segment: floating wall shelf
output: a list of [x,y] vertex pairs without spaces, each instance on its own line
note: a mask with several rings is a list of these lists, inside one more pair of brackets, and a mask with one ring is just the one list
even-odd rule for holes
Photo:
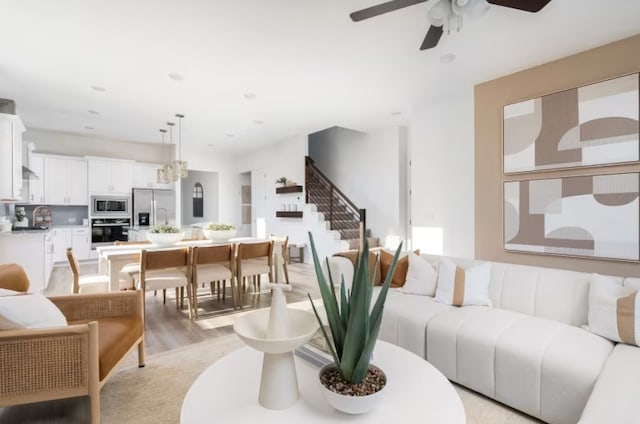
[[276,192],[277,194],[296,193],[301,193],[303,190],[303,186],[299,185],[294,185],[296,186],[290,186],[278,187],[276,188]]
[[303,212],[301,211],[276,211],[276,217],[283,218],[302,218],[303,216]]

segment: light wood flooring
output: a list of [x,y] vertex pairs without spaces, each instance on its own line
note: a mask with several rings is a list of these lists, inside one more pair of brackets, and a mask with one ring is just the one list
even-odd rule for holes
[[[234,318],[247,311],[270,306],[271,294],[264,283],[268,280],[265,274],[262,278],[262,291],[256,292],[248,285],[243,310],[234,310],[230,288],[227,284],[225,299],[217,301],[217,293],[211,294],[209,286],[198,288],[198,319],[189,320],[185,301],[184,308],[179,311],[176,307],[174,290],[168,290],[166,304],[163,304],[162,293],[155,295],[151,292],[146,293],[146,312],[145,341],[146,353],[150,355],[188,345],[233,332],[232,326]],[[292,290],[285,293],[289,304],[308,300],[307,292],[315,299],[319,297],[319,291],[315,277],[315,272],[311,264],[291,263],[288,267]],[[55,266],[45,295],[70,294],[72,283],[72,275],[67,265]],[[89,274],[97,272],[97,264],[93,262],[80,263],[80,274]],[[133,354],[128,359],[137,360]]]

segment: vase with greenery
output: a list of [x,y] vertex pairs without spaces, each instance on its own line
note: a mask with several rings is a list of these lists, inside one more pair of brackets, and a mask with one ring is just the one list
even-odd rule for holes
[[[361,401],[356,400],[375,397],[386,386],[386,376],[383,371],[371,364],[372,355],[380,327],[386,298],[401,249],[401,244],[397,249],[389,271],[372,306],[375,276],[371,274],[368,242],[364,241],[363,251],[358,253],[354,269],[353,279],[349,291],[342,276],[340,283],[340,292],[336,293],[332,275],[325,276],[314,243],[313,236],[309,233],[310,243],[318,282],[330,334],[328,334],[313,300],[309,297],[315,314],[332,356],[334,362],[320,371],[320,381],[325,390],[326,398],[334,407],[348,413],[365,413],[376,403],[367,400]],[[355,403],[344,408],[344,395],[353,398]],[[331,402],[335,396],[343,396],[338,403]],[[379,269],[378,264],[380,258],[376,257],[374,270]]]
[[279,185],[285,186],[287,183],[288,179],[285,177],[280,177],[274,182],[277,184],[281,184]]

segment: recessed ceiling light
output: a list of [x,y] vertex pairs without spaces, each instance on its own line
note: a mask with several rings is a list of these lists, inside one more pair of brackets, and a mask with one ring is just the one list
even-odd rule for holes
[[235,135],[233,134],[226,134],[226,137],[231,138],[235,137]]
[[454,61],[456,57],[456,55],[452,53],[448,53],[440,56],[440,62],[445,64],[450,63]]
[[93,86],[89,87],[95,91],[100,92],[105,92],[106,90],[107,89],[101,86],[95,85],[91,85]]
[[258,125],[260,125],[264,123],[264,121],[260,120],[254,120],[253,122]]
[[246,99],[251,100],[255,100],[257,96],[255,95],[257,94],[250,92],[246,92],[248,93],[244,93],[243,96]]
[[398,116],[402,115],[402,112],[400,111],[394,111],[390,114],[393,116]]
[[216,145],[214,144],[207,144],[208,147],[213,147]]
[[180,73],[172,72],[168,74],[168,76],[169,78],[175,81],[183,81],[184,79],[184,75]]
[[88,110],[88,113],[94,115],[98,115],[101,113],[95,110]]
[[90,130],[94,130],[95,128],[93,126],[89,126],[88,125],[84,126],[84,129]]

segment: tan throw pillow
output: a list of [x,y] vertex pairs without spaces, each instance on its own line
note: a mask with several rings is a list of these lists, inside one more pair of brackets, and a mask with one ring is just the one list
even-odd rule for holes
[[640,296],[637,289],[629,287],[623,287],[612,280],[599,274],[592,274],[589,295],[588,325],[587,330],[613,341],[639,346],[640,342]]
[[456,306],[477,305],[491,306],[491,301],[489,297],[489,287],[491,268],[490,263],[484,263],[472,266],[466,269],[459,267],[449,259],[443,259],[440,264],[436,291],[435,300],[440,303]]
[[[400,287],[404,286],[409,265],[409,261],[408,254],[398,260],[396,267],[390,286],[393,287]],[[381,279],[380,284],[384,282],[392,264],[395,253],[391,253],[385,250],[381,250],[380,253]],[[420,255],[419,249],[414,251],[415,255]]]
[[[380,262],[376,268],[376,256],[373,252],[369,252],[369,264],[370,278],[374,278],[374,285],[380,285],[382,280],[381,277]],[[354,266],[357,258],[358,251],[348,251],[335,253],[333,256],[338,256],[346,258],[350,260]],[[372,275],[375,271],[375,277]],[[350,283],[349,281],[345,283]],[[339,282],[335,282],[336,284]]]

